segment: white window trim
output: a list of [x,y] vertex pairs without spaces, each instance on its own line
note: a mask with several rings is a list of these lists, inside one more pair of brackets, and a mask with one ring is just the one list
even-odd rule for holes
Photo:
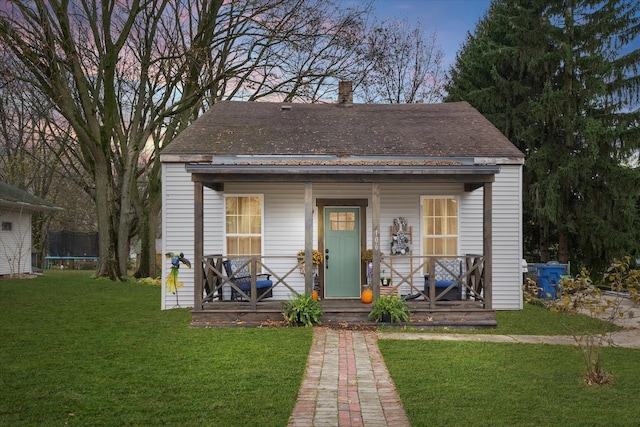
[[455,199],[457,203],[458,208],[457,217],[457,227],[458,233],[455,235],[443,235],[440,237],[456,237],[457,239],[456,256],[460,256],[460,229],[461,216],[460,207],[461,207],[460,198],[458,195],[432,195],[428,196],[421,196],[420,199],[419,217],[420,223],[420,234],[419,238],[420,244],[420,254],[423,256],[427,256],[423,243],[426,236],[426,230],[424,230],[423,223],[424,215],[423,208],[423,204],[424,200],[431,199]]
[[261,256],[265,256],[264,248],[265,246],[265,230],[264,225],[265,221],[264,194],[260,193],[253,193],[249,194],[239,193],[232,194],[224,194],[224,200],[223,211],[224,215],[223,228],[223,253],[228,255],[227,240],[228,235],[226,225],[226,213],[227,197],[242,197],[246,198],[253,197],[257,197],[260,199],[261,209],[261,246],[260,253],[261,251]]

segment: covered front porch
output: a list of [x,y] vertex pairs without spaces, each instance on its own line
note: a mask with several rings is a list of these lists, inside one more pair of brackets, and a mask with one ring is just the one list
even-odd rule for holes
[[[199,266],[194,272],[194,296],[193,325],[208,325],[237,323],[256,324],[281,321],[281,301],[303,293],[311,295],[314,288],[318,291],[324,310],[323,323],[340,322],[366,324],[370,306],[359,300],[362,285],[369,284],[375,301],[381,294],[394,293],[408,301],[415,322],[438,326],[451,326],[456,322],[471,327],[496,325],[492,302],[492,185],[499,168],[493,165],[470,165],[463,161],[436,162],[425,160],[412,162],[387,160],[374,162],[332,161],[330,165],[321,164],[301,165],[273,160],[257,163],[215,158],[212,164],[191,164],[186,166],[194,186],[194,254]],[[304,256],[300,259],[294,255],[282,256],[266,252],[259,256],[233,256],[226,254],[205,254],[205,187],[220,196],[229,188],[246,188],[258,182],[266,188],[288,188],[293,182],[303,186],[304,220],[297,227],[304,226]],[[416,226],[415,247],[406,254],[394,254],[388,227],[381,219],[384,205],[388,217],[391,196],[396,197],[393,188],[411,189],[407,196],[415,201],[431,188],[446,188],[464,200],[473,194],[474,206],[481,207],[480,220],[475,220],[476,250],[482,248],[482,253],[445,256],[422,256],[419,219],[413,210],[413,222]],[[354,236],[347,255],[355,253],[358,259],[350,271],[359,270],[341,286],[352,288],[348,296],[335,293],[331,287],[336,281],[335,272],[345,254],[336,255],[335,249],[330,250],[329,213],[344,208],[355,210]],[[331,187],[338,196],[343,186],[350,189],[357,188],[358,197],[325,197]],[[321,268],[314,268],[313,253],[316,247],[323,258]],[[370,263],[359,262],[359,256],[368,248],[373,249]],[[244,282],[239,284],[239,273],[230,270],[227,260],[243,270]],[[391,279],[391,286],[381,286],[382,272]],[[296,245],[280,245],[295,254]],[[271,213],[266,207],[264,214],[267,219]],[[385,197],[380,195],[385,185]],[[316,195],[315,187],[322,188]]]
[[[376,296],[394,294],[406,300],[411,312],[410,325],[416,328],[483,328],[496,326],[495,311],[489,308],[490,299],[484,276],[485,262],[483,255],[467,255],[459,257],[414,256],[411,260],[411,268],[407,270],[393,265],[393,260],[380,260],[379,270],[388,269],[391,284],[384,286],[381,281],[363,284],[362,288],[370,287]],[[305,266],[299,258],[271,256],[240,258],[216,254],[203,256],[201,265],[202,277],[201,286],[196,286],[196,305],[192,313],[192,326],[207,327],[236,326],[273,326],[283,324],[284,320],[281,313],[282,300],[272,300],[272,294],[280,288],[293,297],[301,292],[293,283],[300,274],[305,275]],[[364,327],[377,325],[367,319],[372,306],[354,298],[321,298],[324,325],[342,327]],[[237,280],[240,269],[250,274],[249,280],[244,282],[247,286],[241,286]],[[223,267],[230,261],[240,268],[235,272]],[[269,286],[260,288],[260,279],[267,276],[270,280]],[[318,273],[312,270],[311,277],[317,290]],[[283,262],[289,264],[290,268],[282,270]],[[279,267],[270,269],[269,262]]]

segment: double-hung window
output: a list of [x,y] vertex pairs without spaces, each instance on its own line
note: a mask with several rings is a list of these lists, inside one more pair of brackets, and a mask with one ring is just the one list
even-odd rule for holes
[[225,198],[226,242],[226,251],[228,256],[262,256],[263,226],[263,220],[262,216],[263,208],[263,199],[261,195],[240,196],[228,195]]
[[458,214],[459,210],[458,205],[458,199],[454,197],[423,197],[421,201],[422,221],[422,247],[423,255],[430,256],[458,256]]

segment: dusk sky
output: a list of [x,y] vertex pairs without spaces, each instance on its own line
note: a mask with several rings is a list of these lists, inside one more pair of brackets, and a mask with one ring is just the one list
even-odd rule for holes
[[376,15],[381,19],[395,18],[406,19],[411,23],[419,22],[426,33],[436,33],[438,46],[443,50],[445,55],[444,62],[445,70],[454,63],[456,54],[464,42],[467,32],[473,32],[478,21],[482,18],[489,7],[491,0],[374,0]]
[[[427,34],[436,33],[438,44],[445,54],[443,64],[446,71],[455,61],[455,56],[465,40],[467,32],[473,33],[478,22],[489,8],[492,0],[374,0],[375,14],[381,19],[397,18],[402,19],[407,19],[410,23],[419,22]],[[622,52],[628,52],[633,49],[640,49],[640,36],[635,41],[623,49]],[[351,0],[356,2],[365,0]]]

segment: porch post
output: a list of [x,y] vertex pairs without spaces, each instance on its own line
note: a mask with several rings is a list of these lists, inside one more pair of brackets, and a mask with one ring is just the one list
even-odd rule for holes
[[203,183],[197,180],[194,184],[194,262],[193,264],[195,269],[194,276],[194,311],[202,311],[203,289],[203,208]]
[[483,244],[484,266],[483,270],[484,280],[483,290],[484,292],[484,309],[492,309],[492,182],[485,182],[483,189]]
[[313,193],[312,182],[305,182],[304,186],[305,190],[305,255],[304,259],[305,267],[305,294],[311,295],[313,290],[313,266],[312,262],[313,258]]
[[373,244],[372,247],[373,251],[372,258],[373,268],[372,283],[373,297],[375,301],[380,295],[380,215],[380,186],[379,182],[374,182],[372,185],[372,240]]

